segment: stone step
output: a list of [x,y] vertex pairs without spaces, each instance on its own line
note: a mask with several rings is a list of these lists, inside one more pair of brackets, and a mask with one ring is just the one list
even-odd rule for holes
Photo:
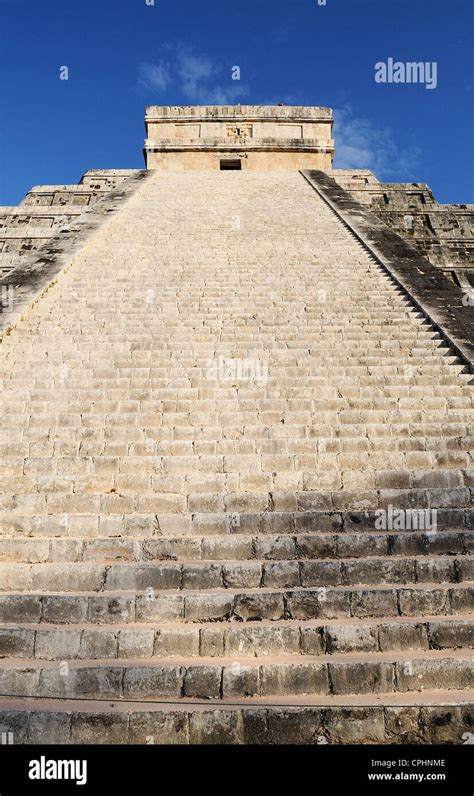
[[306,559],[314,560],[362,558],[378,556],[414,555],[418,556],[441,555],[463,556],[474,551],[474,531],[456,530],[451,531],[425,530],[419,531],[338,533],[320,532],[293,534],[269,534],[252,536],[243,534],[185,537],[181,536],[132,538],[98,537],[92,539],[70,538],[66,536],[34,538],[0,537],[0,563],[42,563],[91,562],[106,563],[118,561],[140,562],[161,561],[191,562],[196,561],[286,561]]
[[[313,468],[332,465],[338,462],[346,469],[354,468],[358,461],[379,472],[396,472],[402,477],[400,466],[405,463],[408,469],[472,469],[471,438],[469,434],[459,434],[463,427],[456,424],[452,436],[447,435],[442,443],[435,426],[424,427],[420,436],[378,436],[371,439],[351,434],[331,434],[329,429],[318,439],[307,437],[260,436],[253,443],[244,440],[232,441],[216,433],[217,439],[206,439],[203,431],[201,439],[187,440],[184,433],[168,430],[154,434],[154,438],[136,434],[140,439],[126,442],[99,436],[93,443],[86,438],[66,441],[40,438],[30,444],[32,449],[20,460],[10,455],[19,447],[11,441],[5,448],[8,452],[2,466],[3,477],[20,477],[33,474],[44,475],[74,476],[92,474],[114,478],[131,472],[156,476],[169,474],[169,456],[194,456],[195,469],[205,472],[224,473],[224,458],[233,455],[283,455],[292,459],[295,466],[302,462],[304,471],[310,462]],[[291,463],[287,461],[285,471],[291,470]],[[404,479],[407,484],[410,476],[408,472]],[[123,449],[122,457],[116,454]],[[380,429],[374,426],[374,433]]]
[[[172,479],[170,473],[162,473],[162,456],[173,451],[185,455],[197,454],[195,461],[196,469],[209,474],[223,472],[223,456],[228,455],[265,454],[301,457],[310,455],[316,458],[316,464],[329,463],[335,454],[354,455],[365,454],[369,457],[393,456],[398,452],[411,467],[415,464],[432,469],[439,467],[456,469],[466,465],[472,470],[470,449],[474,443],[471,437],[423,437],[401,438],[380,437],[370,441],[366,438],[326,436],[317,440],[302,438],[295,440],[283,438],[260,439],[251,444],[243,440],[237,441],[222,440],[209,441],[169,440],[128,443],[112,443],[105,440],[95,442],[81,441],[66,443],[40,440],[31,444],[30,452],[26,451],[24,459],[15,458],[11,455],[20,448],[12,443],[6,447],[0,466],[0,472],[11,477],[21,476],[24,470],[40,469],[40,461],[50,461],[50,469],[43,468],[44,474],[76,470],[76,475],[85,476],[94,475],[99,479],[109,478],[112,489],[115,478],[128,474],[155,476],[161,475],[161,489],[167,488]],[[410,477],[401,470],[378,470],[377,478],[387,477],[390,471],[393,478],[407,484]],[[268,479],[268,483],[278,480],[278,474],[262,474],[258,477]],[[175,483],[184,486],[185,475],[174,474]],[[117,455],[122,449],[122,456]]]
[[[410,346],[414,352],[409,364],[420,367],[420,374],[411,372],[411,376],[423,375],[421,360],[426,356],[435,363],[441,351],[453,356],[450,351],[435,341],[423,337],[398,333],[396,329],[382,335],[377,345],[371,344],[370,335],[377,333],[378,328],[368,328],[366,334],[360,333],[356,338],[335,327],[308,326],[303,340],[294,339],[294,330],[285,328],[285,336],[280,332],[271,335],[271,327],[262,335],[252,337],[248,334],[232,336],[227,343],[216,348],[209,329],[209,340],[187,347],[184,335],[181,340],[162,335],[157,328],[161,346],[155,338],[154,345],[141,351],[155,356],[140,356],[126,348],[120,353],[111,344],[98,350],[96,358],[82,358],[81,363],[89,371],[100,373],[104,368],[105,363],[113,356],[116,372],[113,378],[119,380],[123,373],[134,365],[139,371],[134,373],[134,378],[140,378],[140,369],[144,368],[159,375],[159,368],[179,369],[196,368],[195,376],[204,376],[209,367],[208,359],[218,355],[225,358],[240,357],[244,358],[256,356],[256,349],[267,356],[271,364],[270,372],[275,380],[279,371],[288,367],[304,370],[315,359],[334,362],[338,370],[346,364],[357,366],[368,357],[375,365],[392,364],[393,359],[406,362],[402,352],[403,344]],[[37,367],[44,365],[45,355],[31,348],[32,366]],[[456,385],[456,373],[446,370],[442,375]],[[178,365],[169,359],[170,353],[183,352]],[[9,371],[14,377],[17,367],[17,359],[6,358],[12,367]],[[63,360],[57,355],[48,359],[50,366],[60,365]],[[74,343],[67,353],[68,358],[76,362]],[[348,345],[353,349],[353,357],[347,356]],[[29,352],[15,352],[15,357]],[[459,383],[469,384],[467,377]],[[326,350],[328,343],[332,345],[331,351]],[[80,352],[78,339],[76,353]],[[298,356],[298,362],[294,359],[295,352]],[[218,380],[216,375],[209,380]]]
[[454,583],[474,579],[474,559],[468,556],[446,557],[428,554],[424,556],[394,555],[388,558],[384,556],[354,559],[332,559],[260,561],[195,561],[187,563],[171,562],[117,562],[109,564],[76,562],[72,563],[7,564],[2,567],[0,591],[42,591],[51,589],[61,591],[119,591],[201,589],[243,589],[313,587],[366,584],[442,582]]
[[[335,377],[350,410],[357,402],[370,400],[372,405],[381,405],[391,399],[418,399],[420,404],[441,408],[447,405],[457,408],[468,407],[472,399],[469,387],[469,374],[459,373],[452,364],[445,373],[434,365],[426,365],[426,357],[422,357],[418,367],[397,364],[391,360],[387,367],[374,360],[375,373],[372,375],[372,366],[350,366],[350,375],[344,375],[342,368]],[[66,380],[61,372],[51,372],[51,384],[63,382],[64,401],[73,409],[78,406],[97,411],[102,408],[112,412],[119,406],[130,406],[132,401],[140,409],[153,411],[165,401],[185,401],[194,398],[234,402],[237,395],[236,388],[229,382],[211,382],[196,373],[191,380],[185,369],[173,367],[161,369],[157,375],[127,379],[126,384],[116,384],[114,379],[107,379],[107,385],[91,381],[91,388],[86,392],[72,367],[74,361],[72,357]],[[322,408],[324,402],[331,400],[338,406],[341,399],[334,386],[321,376],[305,374],[300,376],[301,390],[296,390],[290,379],[283,377],[274,380],[274,385],[260,384],[258,392],[250,382],[242,382],[238,395],[245,400],[272,402],[280,410],[292,407],[281,404],[286,400],[312,402],[313,408]],[[44,403],[48,401],[48,385],[33,387],[31,383],[18,380],[15,391],[18,396],[18,407],[5,402],[5,412],[15,415],[22,411],[27,402],[44,409]],[[430,378],[436,373],[442,382],[441,395],[427,389],[432,385]],[[310,393],[311,386],[320,388],[316,396]],[[2,378],[3,387],[8,390],[8,379]],[[377,395],[372,394],[374,387],[378,387]],[[452,383],[454,392],[446,390]],[[63,356],[59,369],[67,357]]]
[[470,648],[474,646],[474,613],[453,618],[428,617],[394,618],[377,621],[371,619],[345,620],[321,623],[290,620],[283,622],[234,623],[233,628],[226,624],[202,623],[198,626],[187,626],[177,623],[143,625],[131,622],[124,626],[110,624],[98,627],[90,624],[58,625],[19,624],[0,627],[0,658],[40,659],[62,661],[77,659],[165,658],[178,656],[219,658],[232,655],[263,658],[274,655],[320,655],[337,653],[403,651],[413,650]]
[[[61,371],[61,364],[71,366],[71,382],[67,384],[66,399],[77,400],[75,385],[79,388],[78,367],[92,382],[92,389],[104,388],[104,379],[119,394],[126,394],[126,388],[138,389],[146,387],[153,388],[156,393],[156,400],[169,400],[177,397],[186,401],[188,389],[211,389],[217,399],[226,397],[225,392],[232,383],[232,373],[236,372],[235,360],[263,360],[269,368],[258,384],[251,372],[240,380],[248,387],[256,381],[259,388],[259,397],[271,396],[278,391],[291,388],[291,379],[296,376],[302,379],[301,389],[302,397],[310,397],[309,388],[312,382],[325,382],[327,396],[337,396],[336,388],[338,381],[354,377],[353,387],[361,389],[374,384],[384,386],[399,385],[409,387],[408,394],[394,397],[414,397],[422,398],[435,397],[444,398],[470,397],[468,374],[437,369],[440,382],[436,390],[432,382],[433,376],[422,368],[422,361],[431,361],[426,352],[420,354],[420,359],[410,359],[410,365],[406,365],[406,359],[395,354],[380,356],[364,354],[363,350],[349,358],[338,356],[336,365],[334,359],[316,351],[297,367],[289,356],[286,361],[282,358],[278,361],[265,350],[242,352],[239,345],[239,354],[235,351],[210,353],[199,361],[181,362],[179,369],[165,360],[160,364],[155,353],[153,369],[147,362],[141,364],[129,362],[127,368],[117,365],[113,372],[113,376],[96,362],[94,368],[88,366],[86,361],[72,355],[64,356],[55,366],[51,366],[51,372],[34,383],[28,382],[31,390],[47,389],[46,377],[58,383],[69,380],[69,372]],[[320,374],[322,366],[334,368],[332,379],[323,380]],[[213,375],[212,366],[214,360],[220,368],[233,366],[235,371],[218,371],[219,376]],[[175,382],[186,378],[189,383],[181,384]],[[14,377],[14,369],[8,371],[6,375]],[[22,415],[21,406],[13,414]],[[103,358],[110,364],[111,354]],[[328,345],[333,345],[334,341],[328,341]]]
[[316,619],[365,619],[373,616],[386,620],[396,617],[457,616],[472,612],[474,605],[473,583],[443,584],[427,583],[406,585],[392,584],[354,589],[347,586],[284,590],[263,588],[257,591],[216,590],[206,591],[181,590],[133,592],[120,591],[105,593],[82,592],[54,593],[50,590],[40,594],[12,592],[0,595],[0,623],[13,624],[28,622],[51,624],[74,625],[78,623],[109,624],[172,622],[196,623],[207,622],[249,622],[289,620],[310,621]]
[[[414,529],[431,529],[436,520],[436,531],[453,530],[474,531],[474,511],[470,508],[435,508],[444,502],[456,506],[456,500],[471,498],[459,489],[447,494],[445,490],[398,492],[394,490],[383,493],[383,503],[388,507],[384,510],[335,510],[330,495],[319,495],[320,509],[308,511],[287,511],[196,513],[189,515],[159,513],[155,514],[122,514],[118,504],[113,514],[42,514],[46,507],[46,500],[36,497],[23,505],[19,495],[10,500],[12,511],[7,514],[0,514],[0,536],[17,538],[60,537],[66,535],[75,540],[101,537],[112,538],[165,537],[176,536],[188,538],[205,534],[216,536],[256,534],[261,535],[293,532],[298,535],[316,531],[345,533],[352,532],[374,533],[381,527],[398,530],[401,526],[403,534]],[[71,502],[68,508],[89,512],[95,502],[91,496],[84,496],[83,500]],[[15,514],[14,509],[27,508],[28,512]],[[368,503],[372,496],[364,492],[363,500]],[[48,499],[48,508],[52,509],[56,502]],[[358,501],[352,492],[352,504]],[[319,496],[312,494],[315,504]],[[349,504],[350,494],[345,501]]]
[[[346,387],[341,384],[340,389],[347,393],[351,404],[339,412],[333,409],[334,403],[330,393],[326,399],[321,398],[321,407],[306,407],[311,392],[320,389],[320,384],[309,384],[305,391],[301,390],[300,405],[305,411],[289,411],[277,408],[249,407],[248,411],[237,410],[230,405],[233,401],[232,393],[221,399],[210,396],[209,401],[220,405],[201,416],[202,423],[198,423],[197,407],[190,397],[183,398],[190,407],[175,407],[180,401],[179,397],[165,400],[175,406],[167,410],[160,408],[131,412],[123,412],[114,418],[101,416],[77,405],[69,410],[63,404],[63,413],[43,415],[35,412],[34,419],[21,419],[7,412],[13,435],[19,429],[32,426],[27,439],[32,445],[44,438],[45,422],[53,435],[53,442],[66,443],[61,437],[67,435],[87,438],[87,432],[91,427],[99,429],[99,439],[107,438],[106,434],[122,435],[121,443],[130,444],[136,440],[125,435],[126,425],[133,429],[156,429],[153,442],[165,442],[173,439],[172,433],[184,435],[192,431],[210,434],[221,429],[221,435],[209,440],[232,439],[222,433],[228,429],[238,428],[243,424],[255,429],[261,422],[261,431],[268,429],[264,434],[256,434],[254,439],[271,439],[284,435],[295,442],[301,438],[314,439],[306,423],[310,420],[316,427],[325,426],[322,438],[365,438],[368,430],[375,430],[388,421],[394,425],[390,435],[387,428],[380,436],[404,439],[408,436],[406,424],[415,432],[413,436],[443,436],[440,425],[448,424],[448,437],[456,437],[461,440],[472,435],[472,410],[466,404],[466,396],[457,396],[457,406],[451,406],[454,400],[430,395],[403,395],[408,392],[403,384],[394,382],[384,387],[374,383],[373,388],[387,392],[377,407],[363,406],[363,399],[349,397],[349,392],[367,388],[360,379],[360,388],[355,385],[353,377],[343,377],[352,384]],[[400,409],[396,400],[409,401],[411,405]],[[283,400],[290,402],[297,400],[292,395],[283,394]],[[283,430],[277,426],[284,420],[290,428]],[[6,444],[16,441],[5,438]],[[301,428],[306,428],[306,434],[301,434]],[[167,418],[178,421],[174,425]],[[249,393],[249,402],[254,400]],[[378,439],[375,433],[370,438]],[[286,389],[278,392],[288,393]]]
[[329,483],[327,491],[321,488],[326,473],[322,472],[317,475],[313,474],[314,482],[307,482],[307,491],[274,490],[270,492],[249,491],[243,492],[235,491],[210,493],[200,492],[187,495],[168,493],[157,495],[137,496],[133,494],[55,493],[53,483],[43,486],[43,494],[29,493],[0,497],[0,527],[6,528],[7,535],[18,528],[20,532],[38,534],[37,527],[43,528],[53,515],[63,531],[65,522],[78,528],[78,536],[98,536],[100,515],[140,515],[147,514],[151,523],[158,517],[159,529],[162,521],[168,523],[167,516],[174,515],[173,522],[185,526],[189,515],[204,515],[199,532],[215,526],[213,515],[252,513],[256,514],[301,512],[308,513],[319,511],[339,512],[388,509],[393,506],[418,511],[428,509],[455,508],[468,511],[472,501],[470,486],[473,474],[466,471],[461,480],[454,470],[449,476],[438,479],[436,471],[431,474],[424,473],[416,488],[393,488],[392,476],[387,479],[385,488],[364,488],[356,479],[343,490],[333,491]]
[[[299,396],[311,400],[311,387],[322,387],[320,398],[337,396],[337,386],[341,381],[343,386],[366,393],[369,388],[379,388],[381,397],[396,397],[443,398],[451,400],[470,397],[468,374],[462,373],[460,364],[445,365],[446,373],[435,360],[432,365],[426,353],[419,360],[411,359],[409,367],[403,357],[397,358],[393,355],[385,362],[376,357],[363,357],[356,363],[353,358],[345,360],[338,356],[338,363],[319,357],[313,373],[307,362],[305,368],[272,369],[265,384],[258,384],[258,396],[249,394],[251,386],[255,392],[255,386],[250,379],[242,382],[242,391],[250,397],[266,396],[280,398],[294,398]],[[140,375],[136,375],[137,365],[128,376],[99,373],[88,379],[91,388],[86,397],[90,399],[91,395],[110,400],[127,398],[131,391],[148,390],[156,401],[183,400],[189,399],[191,390],[206,390],[208,395],[224,399],[233,397],[235,390],[228,379],[217,382],[206,377],[209,367],[209,358],[191,375],[190,370],[194,365],[178,368],[170,366],[152,369],[142,366]],[[50,386],[60,386],[65,392],[65,398],[76,400],[83,387],[83,382],[77,375],[78,359],[64,355],[62,361],[69,367],[67,380],[59,362],[49,375],[34,381],[18,380],[18,388],[28,385],[28,392],[42,392]],[[329,381],[320,375],[322,366],[332,369],[333,379]],[[399,395],[393,395],[389,389],[394,386],[406,389]],[[440,383],[435,390],[432,382],[436,374]],[[294,376],[299,378],[300,390],[295,390]],[[5,377],[3,387],[7,389],[9,382]],[[259,359],[265,359],[265,352],[261,352]],[[252,360],[257,354],[252,350]],[[11,376],[10,369],[4,376]]]
[[[242,322],[226,332],[225,340],[217,341],[217,351],[229,352],[240,342],[248,353],[253,343],[255,348],[278,352],[300,352],[307,355],[317,353],[334,359],[334,351],[342,353],[342,361],[349,360],[348,345],[367,356],[380,357],[402,356],[404,342],[412,347],[415,360],[426,353],[434,360],[446,356],[447,362],[441,363],[442,369],[451,362],[458,365],[460,361],[443,340],[413,322],[419,320],[390,306],[383,315],[368,306],[368,312],[361,312],[357,304],[351,303],[344,307],[358,323],[356,331],[349,321],[341,321],[341,303],[334,302],[334,308],[322,318],[318,316],[321,307],[309,298],[305,317],[301,306],[291,314],[291,300],[274,302],[283,317],[279,324],[266,311],[268,289],[262,286],[254,297],[244,297],[241,304],[236,306],[230,294],[219,296],[220,311],[225,303],[229,311],[229,317]],[[141,313],[143,298],[137,302],[136,310],[127,314],[127,321],[140,318],[144,334],[141,338],[131,330],[130,343],[143,344],[130,350],[125,347],[127,341],[120,333],[126,324],[118,325],[107,337],[106,343],[94,323],[76,322],[70,328],[68,353],[80,344],[81,329],[90,329],[89,343],[97,343],[98,357],[110,352],[115,358],[138,351],[183,352],[183,361],[202,358],[209,352],[216,341],[212,334],[218,315],[210,312],[205,322],[199,313],[188,310],[186,322],[176,322],[176,312],[167,311],[166,300],[163,295],[162,322],[144,322]],[[33,335],[26,332],[18,353],[31,349],[38,363],[45,347],[33,345]],[[187,341],[191,344],[186,348],[186,329],[199,324],[203,333]],[[112,310],[107,312],[98,310],[97,314],[101,320],[111,321],[115,317]],[[334,339],[338,346],[332,351],[326,350],[320,342]],[[374,297],[361,292],[358,300],[373,304]],[[254,323],[251,308],[258,308],[261,327]],[[126,295],[110,292],[108,301],[118,300]],[[17,349],[6,358],[7,363],[16,363]],[[71,297],[64,297],[64,305],[73,311]],[[76,298],[87,299],[85,292],[78,289],[75,293]],[[57,353],[52,352],[51,364],[57,359]],[[92,365],[92,357],[88,356],[83,358]],[[370,334],[374,335],[373,345],[369,344]],[[114,340],[120,344],[118,348],[113,346]],[[176,297],[176,304],[183,297]],[[45,322],[45,328],[52,325]]]
[[[114,359],[115,370],[110,376],[112,385],[119,387],[127,374],[135,383],[146,377],[156,379],[155,388],[172,387],[172,378],[190,376],[218,389],[220,377],[208,369],[215,358],[218,364],[230,366],[229,360],[262,357],[268,362],[268,379],[265,385],[275,385],[289,378],[289,372],[300,372],[302,376],[317,378],[316,365],[322,362],[335,366],[327,383],[331,386],[347,367],[363,375],[363,366],[374,366],[375,373],[365,371],[366,375],[374,375],[385,367],[388,374],[413,387],[419,386],[434,387],[429,372],[424,370],[423,361],[430,367],[437,367],[440,348],[423,348],[425,343],[417,345],[408,363],[400,349],[397,337],[385,338],[383,348],[371,346],[368,339],[352,341],[336,333],[323,335],[320,330],[313,332],[316,344],[312,345],[311,332],[306,336],[306,346],[300,349],[288,347],[287,337],[278,344],[273,334],[271,347],[269,335],[266,342],[235,338],[229,344],[216,349],[208,345],[186,352],[176,364],[171,355],[180,353],[177,346],[155,346],[143,351],[147,356],[135,356],[129,350],[117,362],[116,346],[91,359],[85,358],[78,348],[75,356],[74,348],[64,353],[61,359],[52,359],[44,375],[59,379],[62,375],[56,371],[64,361],[72,366],[71,378],[80,388],[77,368],[80,364],[92,378],[103,379],[108,373],[106,366]],[[442,385],[451,385],[453,389],[452,398],[469,384],[468,375],[455,357],[438,368]],[[15,376],[19,366],[19,361],[6,359],[2,376]],[[35,359],[32,352],[32,366],[39,367],[45,363],[45,356]],[[26,381],[32,389],[40,389],[44,378],[38,378],[38,386]],[[72,384],[68,382],[66,396],[72,398]],[[352,357],[347,354],[349,345],[353,350]],[[468,389],[463,389],[464,395],[469,396]],[[22,385],[22,373],[19,379],[20,390]],[[432,389],[425,394],[436,395]],[[186,347],[185,340],[178,347]],[[28,352],[23,352],[22,357],[28,356]]]
[[[183,473],[182,486],[197,487],[199,477],[205,492],[219,484],[224,487],[230,473],[238,472],[268,479],[269,485],[275,480],[272,476],[277,466],[283,471],[293,473],[307,479],[324,468],[338,469],[342,472],[359,470],[370,471],[377,485],[387,471],[397,474],[399,481],[408,487],[434,470],[431,478],[448,479],[447,472],[452,471],[452,478],[462,484],[464,477],[461,472],[474,471],[474,461],[470,452],[461,450],[447,452],[418,454],[380,450],[368,451],[329,452],[320,445],[315,449],[315,443],[299,444],[290,440],[280,443],[280,451],[271,450],[279,445],[260,443],[260,451],[248,453],[248,445],[240,455],[234,453],[237,446],[228,445],[229,454],[193,455],[185,452],[186,442],[156,446],[163,449],[152,458],[150,454],[123,463],[118,457],[111,457],[102,468],[100,458],[93,461],[87,458],[72,459],[37,457],[8,465],[9,475],[0,477],[0,485],[14,485],[19,492],[28,492],[35,481],[39,484],[56,481],[57,491],[67,491],[70,485],[84,488],[89,477],[89,491],[102,492],[101,480],[107,479],[112,488],[121,493],[148,494],[158,493],[166,487],[166,479],[161,476],[176,473]],[[206,475],[195,475],[184,469],[190,458],[195,461],[195,468]],[[410,470],[410,465],[419,466],[420,472]],[[92,477],[99,481],[94,491]],[[292,449],[300,447],[300,453],[295,455]],[[165,446],[169,448],[169,454],[164,453]],[[183,454],[172,452],[182,450]]]
[[[136,412],[125,413],[115,417],[102,417],[97,414],[84,414],[68,412],[66,406],[62,415],[44,415],[36,412],[34,419],[29,418],[30,427],[44,429],[45,422],[52,431],[54,441],[61,441],[60,437],[67,429],[74,436],[86,435],[85,429],[98,427],[105,431],[116,431],[119,441],[131,443],[134,439],[127,437],[126,430],[128,426],[137,430],[159,428],[157,441],[161,441],[159,435],[167,433],[166,429],[179,425],[181,435],[189,433],[195,429],[211,433],[211,429],[235,429],[245,426],[256,427],[260,422],[263,428],[273,429],[273,434],[266,434],[267,438],[284,436],[288,439],[297,440],[301,438],[300,428],[316,424],[327,424],[326,437],[348,436],[365,439],[367,426],[383,424],[389,422],[394,424],[394,437],[400,439],[405,438],[402,427],[407,424],[420,436],[430,436],[420,433],[448,422],[461,440],[464,436],[463,426],[467,426],[466,437],[472,429],[473,414],[470,409],[461,410],[449,409],[438,412],[428,406],[422,407],[413,399],[414,407],[404,412],[396,407],[392,409],[357,409],[340,412],[321,410],[295,413],[275,411],[266,413],[257,410],[225,413],[217,411],[212,414],[200,415],[197,406],[184,410],[164,412],[160,411],[141,416]],[[12,429],[27,426],[28,419],[18,421],[18,417],[10,414],[8,420]],[[289,428],[278,430],[278,423],[284,422]],[[429,420],[423,413],[429,411]],[[55,461],[50,464],[50,468],[57,465]],[[167,452],[160,454],[166,457]]]
[[[167,410],[163,409],[147,414],[134,411],[118,413],[87,412],[82,415],[79,406],[69,412],[67,404],[63,404],[61,412],[55,413],[52,407],[46,412],[35,411],[33,418],[30,409],[25,415],[9,413],[8,418],[11,427],[43,427],[46,421],[49,428],[87,428],[93,426],[116,427],[139,426],[152,427],[173,426],[176,420],[183,428],[215,427],[236,428],[243,424],[254,425],[260,422],[264,425],[275,425],[282,414],[289,427],[288,436],[292,437],[292,429],[316,421],[322,412],[324,422],[336,427],[344,424],[354,426],[356,431],[362,431],[365,424],[391,422],[398,424],[408,423],[417,426],[448,422],[452,423],[471,424],[474,414],[470,406],[448,409],[431,407],[429,418],[424,415],[421,399],[434,395],[426,389],[426,394],[400,400],[411,401],[409,406],[400,406],[397,399],[384,401],[382,406],[359,406],[355,408],[345,406],[338,410],[329,406],[321,409],[310,407],[305,411],[292,411],[287,408],[283,411],[278,409],[265,412],[258,406],[251,407],[247,410],[239,409],[229,413],[227,406],[222,407],[218,398],[211,400],[213,406],[204,410],[193,399],[184,399],[189,406],[178,406]],[[308,400],[303,392],[300,400]]]
[[[278,439],[258,443],[259,453],[249,454],[247,446],[232,445],[232,455],[221,455],[224,444],[194,441],[194,447],[203,451],[197,455],[184,453],[187,441],[169,441],[169,449],[183,450],[183,454],[165,456],[152,453],[153,444],[136,443],[133,448],[139,452],[121,459],[116,457],[98,457],[88,452],[83,455],[91,457],[87,463],[49,461],[49,471],[43,463],[49,460],[45,457],[28,461],[25,465],[3,464],[12,472],[7,476],[0,476],[1,488],[19,497],[34,495],[35,486],[48,494],[132,495],[137,505],[155,496],[165,495],[188,498],[201,494],[214,494],[218,489],[253,494],[274,491],[288,491],[292,485],[295,493],[318,490],[322,492],[349,491],[354,480],[369,491],[388,489],[418,489],[424,484],[436,484],[438,488],[462,489],[470,486],[474,478],[474,463],[468,451],[446,448],[436,454],[421,449],[427,446],[418,444],[384,444],[383,439],[369,450],[364,441],[345,438],[344,442],[330,439],[319,442],[317,452],[311,441],[302,440],[302,454],[294,456],[293,449],[298,446],[290,440]],[[327,452],[342,447],[347,449],[337,454]],[[408,465],[421,467],[418,472],[408,470]],[[223,460],[230,459],[237,464],[230,465]],[[252,459],[256,459],[254,469],[251,465]],[[225,449],[230,452],[231,446],[226,444]],[[24,467],[26,475],[18,473]]]
[[167,698],[226,699],[265,696],[309,694],[330,695],[401,692],[432,690],[460,690],[471,687],[474,681],[474,664],[469,650],[411,651],[409,657],[391,652],[357,653],[308,656],[302,661],[301,656],[282,655],[257,661],[253,658],[205,658],[195,659],[183,657],[121,660],[114,664],[108,659],[95,660],[46,661],[29,660],[27,664],[14,658],[0,660],[0,692],[6,696],[38,696],[46,698],[60,697],[94,699],[156,699]]
[[394,692],[382,694],[334,695],[279,696],[277,705],[274,698],[247,698],[243,700],[209,700],[203,701],[184,699],[166,702],[94,701],[79,699],[20,699],[0,697],[0,731],[11,734],[15,743],[36,745],[49,744],[151,744],[210,745],[377,744],[463,744],[471,734],[474,693],[464,690],[435,691],[425,690],[421,692]]

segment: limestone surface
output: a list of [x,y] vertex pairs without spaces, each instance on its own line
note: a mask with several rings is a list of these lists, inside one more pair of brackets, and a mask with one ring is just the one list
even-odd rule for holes
[[0,556],[0,695],[0,725],[22,742],[196,743],[460,743],[472,720],[472,398],[472,376],[374,258],[298,172],[157,171],[150,175],[89,241],[43,297],[27,310],[2,341]]

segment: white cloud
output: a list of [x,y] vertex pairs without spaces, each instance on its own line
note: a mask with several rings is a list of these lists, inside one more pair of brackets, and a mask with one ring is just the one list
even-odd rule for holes
[[233,104],[240,98],[248,94],[248,88],[239,81],[233,81],[231,71],[233,64],[229,64],[227,83],[222,80],[224,68],[205,55],[196,53],[184,45],[165,45],[160,49],[164,56],[154,63],[142,63],[139,68],[139,83],[140,87],[153,91],[158,95],[167,93],[182,96],[193,104]]
[[156,89],[160,91],[166,91],[171,82],[171,76],[169,68],[166,64],[161,63],[156,65],[148,64],[141,64],[139,68],[139,84],[147,88]]
[[352,110],[349,106],[334,110],[335,122],[334,126],[335,154],[334,169],[370,169],[379,177],[385,179],[411,177],[419,159],[420,151],[417,147],[401,149],[396,143],[391,129],[377,127],[371,120],[354,116]]
[[208,81],[216,75],[217,70],[209,58],[205,56],[195,55],[185,50],[182,50],[177,53],[177,72],[181,81],[182,88],[184,93],[189,96],[194,96],[203,90],[203,83]]

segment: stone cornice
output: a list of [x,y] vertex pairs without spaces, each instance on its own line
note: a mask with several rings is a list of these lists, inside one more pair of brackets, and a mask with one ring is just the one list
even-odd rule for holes
[[176,139],[153,142],[147,139],[144,145],[144,152],[183,152],[190,151],[197,152],[201,151],[232,152],[270,151],[275,152],[293,151],[302,152],[334,152],[334,144],[333,140],[289,139],[248,139],[240,141],[216,140],[207,141],[202,139],[186,142],[176,141]]
[[251,119],[255,121],[276,121],[307,122],[322,121],[332,123],[333,119],[332,109],[323,107],[287,106],[255,106],[251,105],[231,106],[223,105],[221,106],[149,106],[145,108],[145,122],[222,121],[240,119]]

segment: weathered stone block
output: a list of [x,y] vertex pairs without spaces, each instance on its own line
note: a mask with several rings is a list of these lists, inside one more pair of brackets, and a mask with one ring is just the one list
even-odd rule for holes
[[178,711],[162,711],[139,712],[135,711],[130,713],[129,738],[128,742],[132,744],[165,745],[183,745],[189,743],[188,714],[186,710]]
[[394,670],[392,664],[383,662],[379,663],[369,661],[361,663],[334,663],[329,664],[334,694],[369,693],[388,693],[394,690]]
[[118,658],[149,658],[153,656],[154,638],[154,630],[145,628],[135,629],[124,628],[119,631],[117,640],[118,646]]
[[128,741],[128,718],[127,714],[87,713],[79,713],[73,712],[71,718],[71,743],[82,745],[113,744],[126,744]]
[[225,667],[223,671],[222,688],[222,693],[224,698],[231,697],[250,697],[259,695],[259,668],[255,666],[249,666],[241,665],[237,662],[230,667]]
[[189,717],[189,744],[206,745],[232,745],[241,744],[243,739],[242,718],[242,713],[239,711],[223,710],[215,709],[211,711],[196,711],[191,713]]
[[153,654],[158,657],[163,656],[195,656],[199,655],[199,628],[182,626],[178,628],[168,628],[164,627],[157,630],[154,645]]
[[193,594],[185,597],[184,611],[184,615],[187,621],[221,620],[229,616],[232,610],[233,602],[233,596],[223,593],[219,594]]
[[329,694],[329,687],[327,667],[323,664],[296,664],[264,664],[261,668],[261,696],[272,695],[303,694],[307,693],[320,694]]
[[222,667],[218,666],[205,666],[191,666],[186,669],[184,677],[184,695],[188,697],[194,697],[204,699],[219,699],[221,695]]
[[280,708],[268,710],[268,722],[267,743],[279,745],[297,745],[318,744],[324,736],[324,709],[305,708],[296,710]]
[[29,717],[28,743],[36,745],[64,745],[70,743],[71,729],[71,715],[67,712],[58,712],[42,711],[38,710],[31,713]]
[[127,590],[131,591],[151,589],[179,589],[181,584],[181,566],[177,564],[152,564],[148,565],[132,564],[122,564],[118,565],[112,564],[109,569],[106,576],[105,587],[107,590],[114,591]]
[[376,744],[385,742],[385,728],[383,708],[374,707],[346,708],[328,710],[327,731],[330,743],[345,744]]
[[397,593],[393,590],[367,590],[361,591],[353,592],[352,605],[352,612],[353,616],[362,618],[365,617],[379,617],[394,616],[398,615],[398,610]]
[[377,651],[377,633],[375,627],[367,625],[329,625],[326,629],[326,636],[327,652]]
[[384,624],[379,627],[379,642],[381,651],[402,650],[420,650],[429,648],[427,626],[423,624],[400,623]]
[[247,562],[229,563],[223,565],[223,577],[224,583],[227,588],[259,588],[262,578],[262,567],[260,563],[256,561],[245,561]]
[[259,594],[244,594],[236,595],[233,607],[233,612],[236,618],[246,621],[261,619],[268,619],[277,620],[283,618],[284,612],[283,596],[278,593],[263,593]]
[[290,588],[300,585],[300,564],[296,561],[276,561],[263,564],[263,584],[266,587],[281,588]]
[[180,667],[170,665],[169,667],[163,667],[131,666],[126,668],[123,680],[123,692],[124,698],[138,699],[143,698],[170,697],[180,697],[181,693],[184,673]]
[[181,595],[177,595],[162,593],[150,593],[143,595],[137,595],[136,600],[136,621],[141,622],[164,621],[172,621],[182,619],[184,615],[184,597]]
[[35,642],[35,635],[34,631],[18,628],[0,628],[0,658],[10,657],[15,658],[29,658],[33,657]]

